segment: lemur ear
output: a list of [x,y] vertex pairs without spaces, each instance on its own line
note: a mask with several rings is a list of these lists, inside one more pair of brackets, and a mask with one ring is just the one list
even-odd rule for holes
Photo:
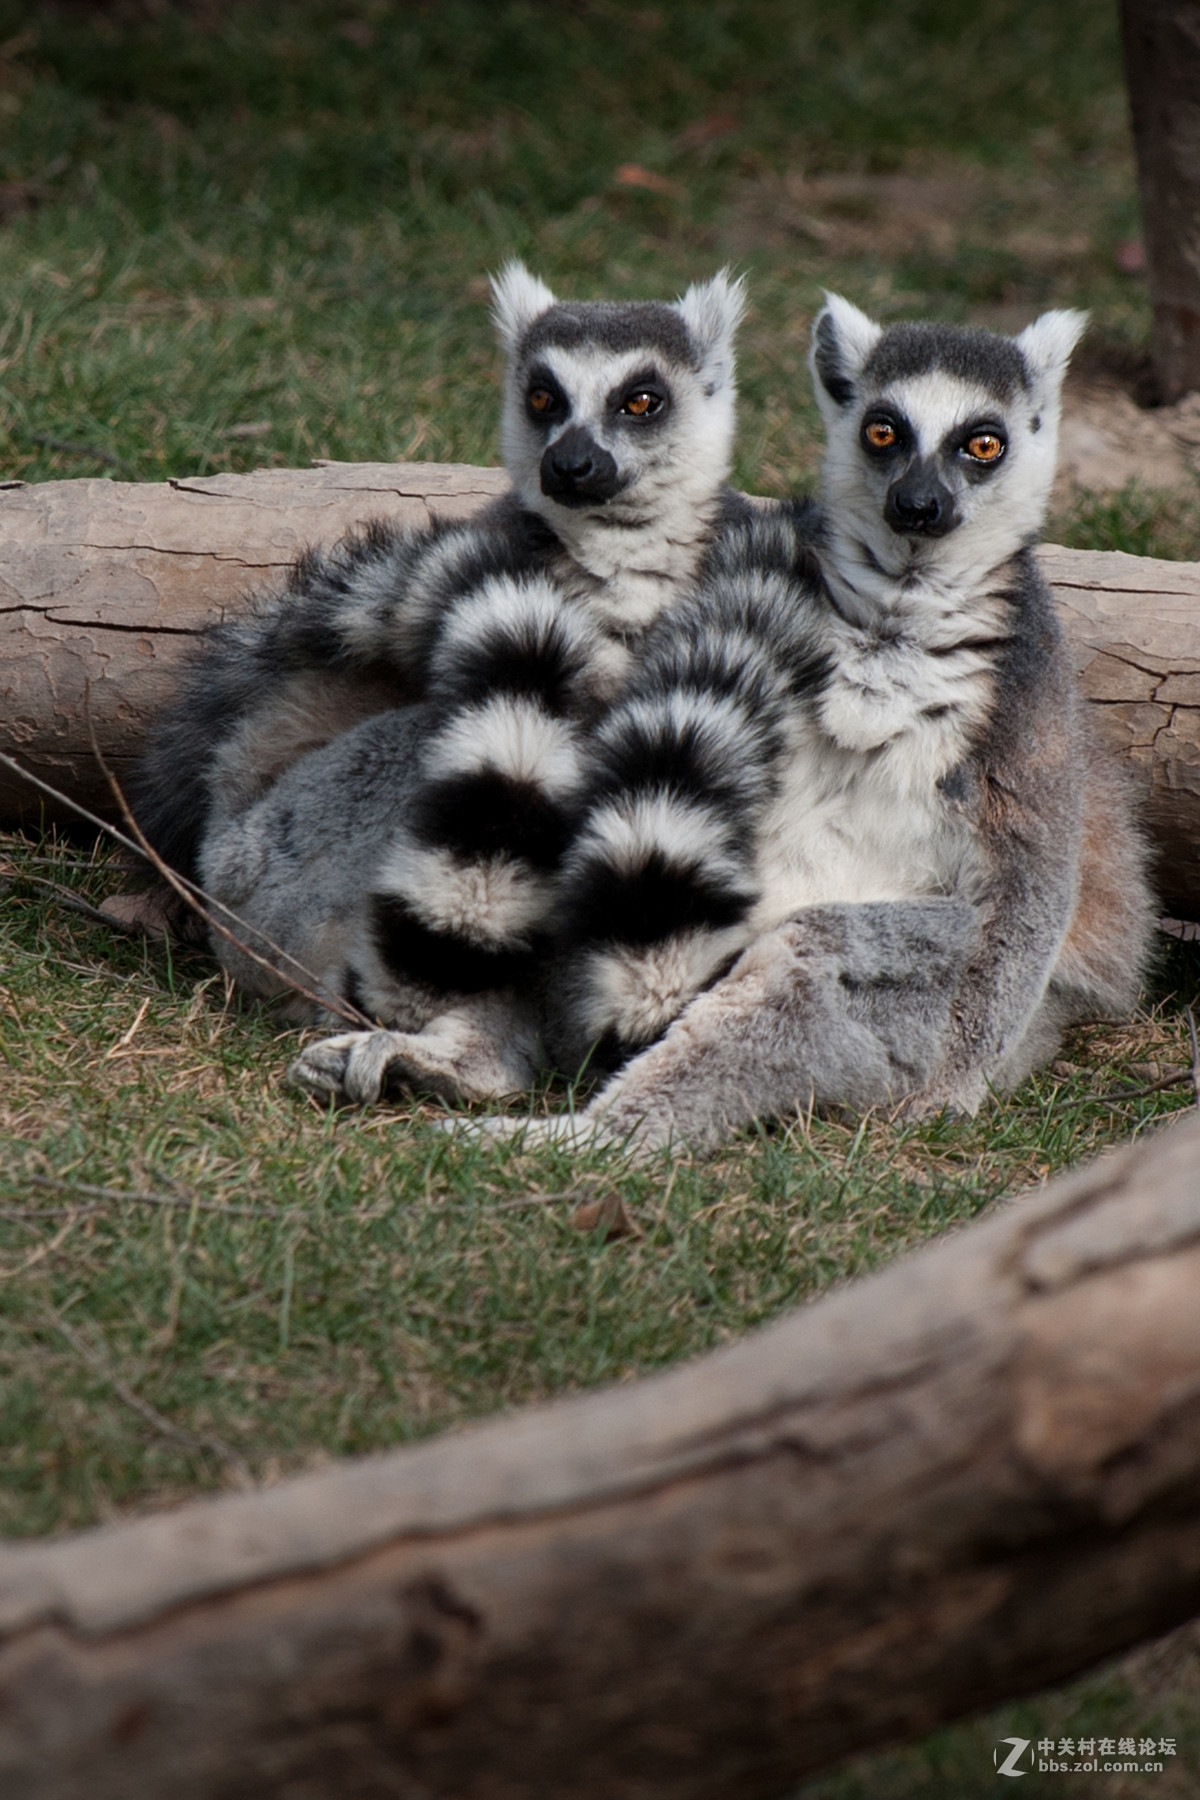
[[675,309],[681,316],[698,355],[701,369],[709,372],[718,385],[731,378],[733,373],[733,339],[746,307],[747,299],[744,277],[733,278],[726,267],[705,283],[692,285],[675,304]]
[[838,406],[844,406],[853,401],[857,379],[882,333],[882,327],[840,295],[826,292],[824,305],[813,323],[810,362],[815,381]]
[[1056,389],[1061,385],[1071,354],[1087,326],[1089,314],[1072,308],[1046,312],[1019,334],[1015,341],[1024,358],[1035,384],[1048,382]]
[[532,275],[519,260],[514,259],[505,264],[499,275],[491,277],[493,300],[493,320],[505,351],[511,354],[533,322],[555,304],[555,295],[540,279]]

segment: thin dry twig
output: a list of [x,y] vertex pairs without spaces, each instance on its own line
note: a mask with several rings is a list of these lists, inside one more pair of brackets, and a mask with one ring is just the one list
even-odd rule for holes
[[181,879],[161,857],[145,837],[129,806],[119,782],[100,750],[90,712],[90,687],[85,682],[84,711],[93,753],[116,801],[125,823],[142,852],[160,876],[213,929],[259,966],[273,974],[316,1005],[337,1013],[348,1022],[371,1030],[372,1022],[349,1001],[333,1003],[253,949],[208,909],[215,907],[217,912],[253,933],[290,967],[316,986],[319,978],[279,945],[241,919],[222,903],[215,901],[194,884]]
[[22,884],[46,890],[54,895],[64,908],[124,935],[137,936],[142,935],[136,928],[106,914],[81,899],[62,884],[18,871],[11,872],[7,869],[0,871],[0,887],[10,890]]
[[100,447],[76,441],[61,439],[46,433],[28,431],[22,434],[27,440],[52,450],[71,455],[86,456],[128,473],[131,466],[121,457]]
[[291,966],[315,985],[319,979],[314,973],[223,904],[212,899],[204,890],[169,868],[143,837],[115,779],[99,752],[92,732],[93,745],[100,767],[111,784],[123,814],[136,838],[131,838],[5,753],[0,752],[0,764],[62,804],[143,860],[148,861],[173,890],[215,930],[293,990],[360,1029],[373,1029],[373,1022],[346,1001],[320,995],[249,947],[207,909],[212,907],[235,924],[256,935]]
[[98,1203],[84,1206],[32,1207],[25,1208],[13,1207],[0,1207],[0,1220],[24,1224],[45,1221],[58,1217],[69,1216],[80,1219],[98,1214],[102,1209]]
[[1196,1104],[1200,1108],[1200,1045],[1198,1041],[1196,1024],[1192,1009],[1189,1005],[1185,1011],[1192,1052],[1192,1061],[1189,1073]]
[[97,1201],[167,1207],[253,1217],[284,1217],[296,1209],[280,1207],[256,1207],[230,1202],[207,1201],[187,1194],[174,1195],[151,1191],[110,1188],[63,1177],[44,1175],[25,1172],[17,1180],[32,1187],[77,1194]]
[[1046,1104],[1033,1104],[1009,1110],[1020,1114],[1043,1116],[1047,1114],[1071,1110],[1090,1104],[1115,1105],[1165,1092],[1192,1082],[1194,1078],[1192,1069],[1173,1074],[1141,1087],[1111,1090],[1106,1093],[1092,1092],[1079,1096]]
[[119,1399],[153,1428],[159,1435],[184,1447],[214,1455],[230,1470],[238,1486],[249,1490],[256,1485],[249,1467],[242,1456],[216,1435],[197,1436],[180,1428],[134,1391],[100,1354],[93,1350],[73,1327],[55,1309],[46,1308],[45,1319],[63,1338],[81,1361],[102,1379]]
[[592,1198],[592,1189],[572,1190],[540,1194],[532,1193],[517,1197],[481,1203],[480,1210],[487,1212],[500,1212],[561,1203],[569,1201],[581,1202]]

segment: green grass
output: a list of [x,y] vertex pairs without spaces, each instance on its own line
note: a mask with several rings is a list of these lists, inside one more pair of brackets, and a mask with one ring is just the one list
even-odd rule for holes
[[[3,941],[7,988],[0,1020],[0,1536],[52,1531],[230,1479],[244,1462],[259,1480],[330,1454],[365,1451],[552,1393],[620,1379],[699,1352],[977,1212],[999,1193],[1030,1184],[1187,1102],[1187,1088],[1113,1107],[1087,1099],[1187,1060],[1186,1033],[1176,1002],[1136,1026],[1080,1032],[1067,1062],[987,1120],[896,1126],[886,1119],[796,1120],[746,1136],[717,1160],[629,1171],[613,1157],[451,1140],[437,1127],[438,1109],[411,1103],[370,1115],[321,1112],[284,1086],[298,1034],[278,1034],[265,1012],[237,1010],[205,956],[121,938],[64,905],[64,894],[94,904],[117,878],[73,847],[7,841],[0,870],[9,898]],[[611,1242],[575,1227],[574,1211],[618,1187],[644,1235]],[[146,1423],[116,1381],[153,1406],[191,1446]],[[1176,974],[1191,999],[1200,969],[1180,950]]]
[[[791,1120],[745,1135],[711,1163],[674,1162],[632,1172],[610,1157],[451,1141],[436,1128],[437,1110],[415,1102],[370,1115],[321,1113],[282,1084],[298,1035],[279,1035],[263,1012],[238,1010],[203,956],[118,937],[65,902],[95,906],[119,877],[76,845],[0,839],[0,873],[9,901],[0,931],[5,988],[0,1015],[0,1536],[53,1532],[249,1479],[262,1483],[337,1456],[389,1446],[547,1395],[624,1379],[705,1350],[978,1214],[995,1196],[1031,1185],[1188,1105],[1191,1086],[1123,1102],[1110,1096],[1191,1061],[1184,1006],[1200,1004],[1200,952],[1177,945],[1164,959],[1153,1007],[1135,1023],[1078,1030],[1055,1066],[980,1120],[898,1124],[883,1116]],[[999,1736],[1158,1730],[1178,1736],[1181,1776],[1200,1761],[1200,1654],[1191,1653],[1161,1692],[1124,1668],[937,1735],[921,1747],[866,1762],[806,1791],[806,1800],[969,1800],[994,1780],[990,1752]],[[619,1191],[642,1233],[610,1240],[575,1225],[579,1204]],[[1076,1780],[1074,1792],[1111,1795],[1120,1789]]]
[[[1146,352],[1149,315],[1143,279],[1119,272],[1115,249],[1139,231],[1113,10],[1089,0],[724,0],[712,5],[387,3],[20,5],[0,0],[0,178],[38,201],[0,228],[0,476],[33,480],[105,473],[142,479],[335,457],[495,461],[497,397],[485,273],[516,252],[567,294],[669,295],[728,260],[749,274],[753,304],[742,338],[741,485],[777,494],[811,483],[819,452],[805,366],[808,326],[823,287],[836,287],[885,318],[928,314],[1016,328],[1046,304],[1090,305],[1096,358],[1131,369]],[[1190,1060],[1184,1010],[1200,985],[1196,951],[1168,955],[1149,1012],[1131,1025],[1077,1032],[1057,1065],[980,1121],[898,1125],[884,1117],[795,1120],[745,1135],[717,1160],[628,1173],[609,1160],[450,1141],[419,1103],[367,1116],[321,1114],[282,1083],[297,1040],[230,1002],[206,957],[115,937],[46,884],[93,905],[117,878],[77,844],[4,839],[0,853],[0,1535],[47,1533],[419,1436],[553,1393],[631,1377],[730,1338],[1179,1109],[1187,1088],[1114,1105],[1102,1097]],[[991,1748],[1001,1734],[1176,1731],[1183,1773],[1200,1763],[1196,1658],[1161,1673],[1129,1664],[831,1777],[810,1800],[968,1800],[995,1787]],[[1112,497],[1076,497],[1050,532],[1074,544],[1175,556],[1200,554],[1198,506],[1132,486]],[[610,1241],[574,1225],[576,1207],[620,1188],[642,1233]],[[1074,1793],[1119,1796],[1120,1785],[1074,1778]]]
[[[323,457],[495,461],[496,387],[484,273],[519,252],[567,294],[668,295],[728,259],[748,273],[754,305],[742,341],[743,426],[736,476],[745,487],[781,493],[812,482],[818,431],[804,364],[808,323],[824,286],[840,287],[885,317],[923,313],[1017,325],[1048,303],[1091,305],[1097,342],[1133,356],[1144,348],[1149,318],[1143,280],[1118,271],[1114,250],[1138,228],[1114,17],[1088,0],[895,0],[778,0],[550,5],[231,4],[31,8],[0,3],[0,178],[35,183],[43,202],[9,223],[0,278],[0,471],[29,479],[104,472],[148,478]],[[666,185],[664,190],[622,184],[630,165]],[[1162,546],[1180,555],[1178,530],[1168,528]],[[1200,541],[1193,519],[1182,549]]]

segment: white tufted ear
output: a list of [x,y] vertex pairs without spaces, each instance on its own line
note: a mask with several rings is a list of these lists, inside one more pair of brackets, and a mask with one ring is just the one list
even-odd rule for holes
[[1025,360],[1035,385],[1048,384],[1054,391],[1060,387],[1071,355],[1087,325],[1089,314],[1071,308],[1044,313],[1016,337],[1015,341]]
[[491,278],[493,298],[493,320],[506,353],[512,354],[531,324],[555,304],[555,296],[545,283],[531,274],[520,260],[514,259],[505,264],[499,275]]
[[847,405],[853,398],[858,377],[882,334],[882,327],[842,296],[826,292],[825,303],[813,323],[810,362],[819,401],[825,394],[839,407]]
[[733,366],[733,340],[744,313],[747,301],[744,277],[733,278],[726,267],[704,284],[692,284],[674,306],[682,318],[697,352],[702,370],[731,377]]

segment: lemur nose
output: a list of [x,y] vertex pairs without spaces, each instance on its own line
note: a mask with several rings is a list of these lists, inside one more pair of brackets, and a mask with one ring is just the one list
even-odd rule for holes
[[909,525],[922,526],[936,522],[941,514],[941,505],[936,496],[913,498],[900,494],[895,497],[895,510],[899,518]]
[[910,471],[910,479],[897,481],[888,491],[884,512],[885,521],[893,531],[902,534],[940,536],[950,531],[958,521],[957,509],[952,495],[939,481],[927,479],[912,479]]
[[621,480],[616,460],[584,427],[576,425],[569,428],[544,451],[540,467],[542,493],[568,506],[602,504],[619,491]]
[[574,448],[565,452],[552,450],[550,458],[550,467],[556,476],[562,479],[576,481],[585,479],[594,472],[595,462],[591,452]]

